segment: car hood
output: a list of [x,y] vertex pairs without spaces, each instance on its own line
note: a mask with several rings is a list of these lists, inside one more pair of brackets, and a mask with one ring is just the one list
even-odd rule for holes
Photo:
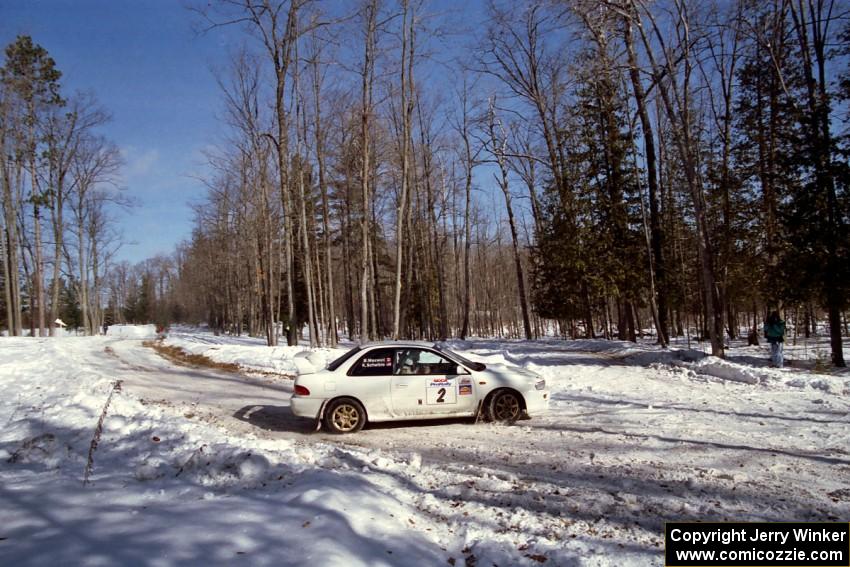
[[542,378],[540,375],[534,372],[515,365],[501,364],[488,364],[485,372],[491,374],[500,379],[507,380],[517,380],[534,382]]

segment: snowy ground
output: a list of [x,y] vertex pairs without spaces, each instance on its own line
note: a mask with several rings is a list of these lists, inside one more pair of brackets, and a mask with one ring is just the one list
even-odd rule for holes
[[[850,510],[850,374],[812,374],[812,360],[800,357],[796,368],[777,370],[766,367],[766,347],[735,348],[726,363],[685,348],[660,353],[653,346],[601,341],[469,341],[452,345],[476,361],[516,363],[545,375],[554,396],[549,415],[508,427],[459,420],[375,425],[355,435],[338,437],[314,431],[312,422],[294,418],[288,410],[293,355],[304,347],[268,349],[258,340],[184,331],[172,334],[165,342],[222,362],[237,363],[246,370],[240,374],[174,365],[137,340],[119,336],[54,339],[0,339],[0,544],[0,564],[171,565],[181,564],[460,565],[661,565],[664,520],[848,520]],[[111,391],[111,398],[95,451],[91,441]],[[89,453],[92,457],[89,482],[84,485]]]

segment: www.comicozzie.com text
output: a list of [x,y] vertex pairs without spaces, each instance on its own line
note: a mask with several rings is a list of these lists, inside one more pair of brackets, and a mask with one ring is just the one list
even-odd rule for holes
[[691,531],[675,528],[670,533],[670,539],[677,542],[682,541],[696,544],[705,543],[720,543],[724,545],[735,542],[774,542],[785,544],[792,533],[796,542],[839,542],[846,541],[847,532],[837,532],[824,529],[820,530],[814,530],[809,528],[795,529],[790,532],[782,530],[766,530],[758,528],[744,528],[728,530],[717,529],[709,532]]

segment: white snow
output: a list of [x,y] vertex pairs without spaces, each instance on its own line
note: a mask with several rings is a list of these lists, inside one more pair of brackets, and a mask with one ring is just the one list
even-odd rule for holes
[[[454,420],[374,425],[355,435],[338,437],[315,431],[313,422],[292,417],[288,407],[297,357],[318,365],[346,349],[268,348],[258,339],[216,336],[196,330],[178,329],[166,343],[247,369],[244,374],[173,365],[125,334],[67,339],[0,338],[0,564],[18,564],[145,565],[211,564],[442,565],[661,565],[664,520],[845,520],[850,512],[850,408],[848,375],[817,374],[801,368],[768,369],[766,347],[734,348],[724,361],[687,348],[662,351],[651,345],[609,341],[452,341],[451,346],[470,358],[491,364],[509,363],[543,374],[553,394],[550,414],[509,426]],[[112,390],[88,484],[83,484],[95,428]]]
[[151,324],[149,325],[111,325],[107,327],[106,335],[112,337],[117,337],[129,339],[148,339],[156,337],[156,326]]
[[[167,336],[165,344],[182,349],[187,353],[204,356],[218,363],[235,364],[247,370],[283,375],[294,376],[298,373],[296,355],[309,349],[303,346],[280,346],[271,348],[267,347],[264,339],[245,337],[215,336],[211,333],[199,333],[189,329],[178,328]],[[344,351],[345,349],[335,353],[329,349],[316,349],[308,353],[311,363],[320,366]]]

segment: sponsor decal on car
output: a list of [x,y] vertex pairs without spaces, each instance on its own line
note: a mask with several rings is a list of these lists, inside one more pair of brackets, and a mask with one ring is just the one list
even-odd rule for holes
[[472,393],[472,385],[470,384],[461,384],[460,386],[459,384],[458,394],[462,396],[465,395],[471,395]]

